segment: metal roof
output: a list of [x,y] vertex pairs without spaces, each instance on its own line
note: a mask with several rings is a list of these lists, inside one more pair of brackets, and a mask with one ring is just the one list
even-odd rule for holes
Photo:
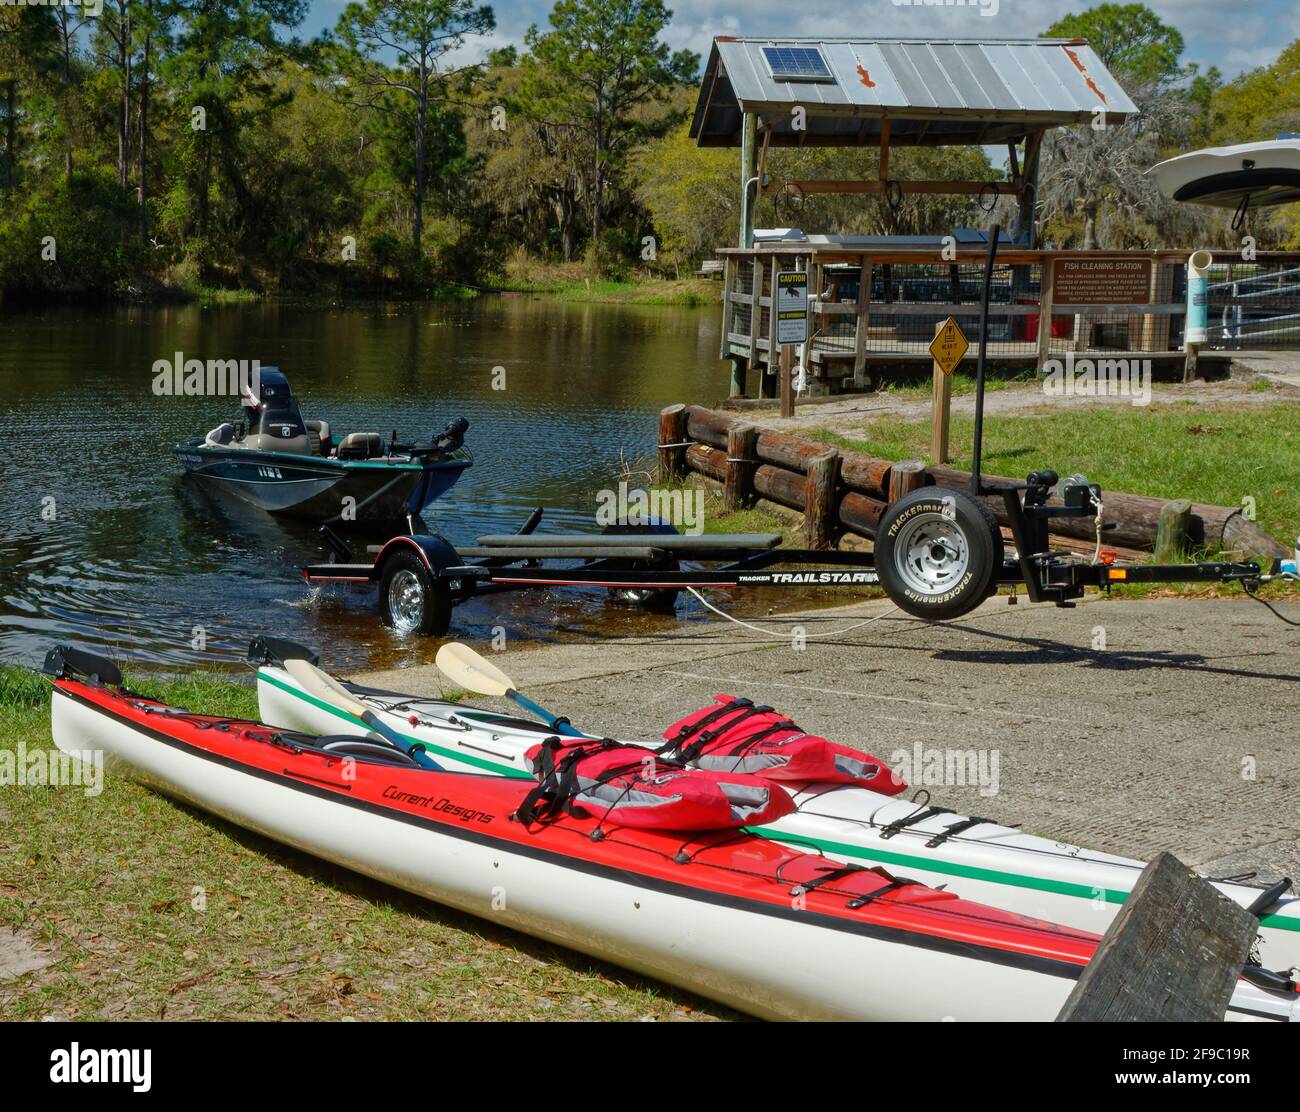
[[[743,112],[753,112],[772,125],[772,146],[854,146],[879,144],[882,118],[889,118],[892,145],[967,145],[1011,142],[1043,128],[1092,122],[1099,107],[1106,111],[1107,123],[1119,123],[1139,110],[1083,39],[984,40],[856,39],[760,39],[717,37],[713,42],[690,132],[701,146],[740,146]],[[830,71],[831,80],[775,81],[763,48],[817,47]],[[806,130],[794,131],[792,107],[806,108]]]

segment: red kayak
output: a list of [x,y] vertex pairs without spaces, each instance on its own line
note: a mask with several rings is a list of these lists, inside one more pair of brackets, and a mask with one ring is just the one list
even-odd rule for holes
[[[67,753],[98,749],[152,787],[280,841],[423,896],[663,980],[764,1017],[936,1020],[1054,1019],[1095,946],[1096,936],[970,902],[881,870],[848,865],[734,830],[682,833],[630,828],[588,813],[558,813],[541,823],[514,818],[530,789],[529,781],[420,768],[396,748],[355,736],[317,737],[170,707],[119,688],[120,677],[107,661],[87,680],[72,674],[63,656],[50,655],[58,664],[52,707],[53,739]],[[1281,1019],[1290,1005],[1279,996],[1242,983],[1230,1011],[1238,1015]]]

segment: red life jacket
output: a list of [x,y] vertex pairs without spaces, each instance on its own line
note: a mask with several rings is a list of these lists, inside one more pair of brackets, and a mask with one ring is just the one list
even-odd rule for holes
[[674,723],[662,734],[668,743],[658,751],[700,769],[745,772],[769,780],[852,784],[890,795],[903,791],[908,785],[883,762],[864,751],[803,732],[795,723],[767,706],[756,706],[751,700],[718,694],[715,703]]
[[552,819],[561,813],[587,815],[628,827],[683,831],[736,828],[769,823],[795,810],[794,798],[781,786],[743,773],[691,769],[659,757],[652,750],[608,740],[551,738],[527,751],[526,758],[540,783],[523,802],[515,816],[527,823]]

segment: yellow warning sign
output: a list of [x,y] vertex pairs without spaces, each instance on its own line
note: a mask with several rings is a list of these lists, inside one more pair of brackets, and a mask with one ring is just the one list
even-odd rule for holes
[[951,376],[956,367],[969,349],[969,343],[955,319],[949,317],[940,328],[929,347],[929,351],[945,376]]

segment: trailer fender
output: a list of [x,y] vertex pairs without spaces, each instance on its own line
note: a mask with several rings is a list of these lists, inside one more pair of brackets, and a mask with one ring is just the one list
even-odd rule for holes
[[445,568],[457,566],[462,562],[453,546],[442,536],[434,534],[397,536],[386,542],[376,558],[370,577],[373,582],[379,582],[383,577],[385,566],[396,554],[402,552],[413,553],[417,556],[431,576],[437,577]]

